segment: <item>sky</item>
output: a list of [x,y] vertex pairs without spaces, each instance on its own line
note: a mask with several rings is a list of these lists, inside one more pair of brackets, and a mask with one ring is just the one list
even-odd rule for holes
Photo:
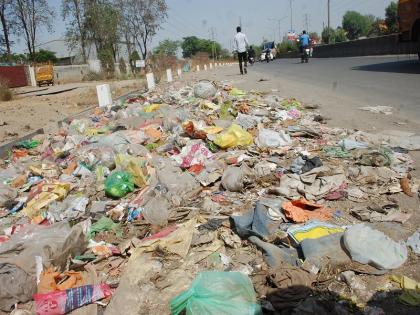
[[[292,0],[292,15],[290,7],[290,0],[265,0],[261,1],[245,0],[167,0],[168,8],[168,18],[152,41],[152,47],[157,45],[159,41],[167,38],[177,40],[193,35],[202,38],[211,38],[211,30],[214,30],[214,38],[225,48],[230,49],[235,30],[241,21],[242,27],[250,42],[259,45],[265,39],[278,42],[280,32],[282,37],[291,27],[291,22],[295,31],[300,32],[304,29],[321,33],[323,24],[327,25],[327,0]],[[331,26],[335,28],[340,25],[345,11],[354,10],[364,14],[372,14],[379,17],[384,17],[385,8],[391,0],[331,0]],[[49,33],[45,30],[41,29],[38,39],[38,44],[62,38],[65,31],[65,24],[62,20],[60,12],[61,0],[47,0],[57,13],[54,19],[53,33]],[[23,40],[18,41],[13,49],[21,53],[25,48]]]

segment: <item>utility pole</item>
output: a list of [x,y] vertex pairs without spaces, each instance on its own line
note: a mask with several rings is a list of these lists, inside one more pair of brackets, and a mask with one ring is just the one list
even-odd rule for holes
[[309,31],[309,27],[308,24],[309,26],[308,21],[308,14],[305,14],[305,29],[308,33]]
[[212,50],[213,62],[215,62],[215,55],[216,53],[215,42],[214,27],[211,27],[210,31],[211,35],[212,45]]
[[279,38],[279,42],[282,42],[281,29],[281,22],[286,18],[288,17],[286,16],[280,19],[269,18],[268,20],[278,22],[278,26]]
[[291,14],[290,16],[291,26],[290,31],[293,31],[293,7],[292,3],[293,5],[293,0],[290,0],[290,10]]
[[328,0],[328,28],[330,28],[330,0]]
[[239,18],[239,25],[242,29],[242,20],[240,15]]

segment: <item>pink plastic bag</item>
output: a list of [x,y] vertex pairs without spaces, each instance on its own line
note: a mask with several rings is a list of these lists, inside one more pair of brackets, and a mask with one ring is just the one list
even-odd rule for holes
[[70,289],[61,291],[57,291],[45,294],[37,294],[33,295],[36,306],[36,315],[59,315],[66,314],[82,306],[87,305],[112,295],[112,291],[108,284],[101,284],[99,285],[88,285]]

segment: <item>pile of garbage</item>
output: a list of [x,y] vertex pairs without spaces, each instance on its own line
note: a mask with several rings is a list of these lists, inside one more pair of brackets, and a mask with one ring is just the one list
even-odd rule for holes
[[8,312],[14,309],[42,314],[84,313],[127,314],[241,314],[350,314],[357,310],[366,314],[384,314],[383,310],[373,304],[392,293],[398,308],[414,309],[420,305],[420,287],[418,273],[410,273],[410,266],[418,265],[420,251],[419,210],[419,180],[412,175],[414,163],[408,151],[419,149],[417,139],[397,134],[375,134],[329,127],[317,108],[292,99],[284,99],[272,93],[246,92],[225,83],[202,81],[189,85],[177,83],[144,93],[135,93],[118,100],[108,108],[98,107],[86,117],[69,119],[55,135],[37,135],[32,139],[19,142],[1,162],[0,177],[0,310]]

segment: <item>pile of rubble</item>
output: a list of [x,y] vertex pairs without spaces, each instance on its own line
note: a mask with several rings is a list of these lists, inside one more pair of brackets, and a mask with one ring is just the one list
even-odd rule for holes
[[97,107],[88,117],[71,119],[54,135],[37,135],[33,139],[19,142],[2,163],[0,177],[0,310],[5,311],[51,314],[81,313],[130,314],[178,314],[186,310],[188,314],[343,314],[349,313],[384,314],[384,310],[374,303],[384,301],[408,312],[420,304],[420,284],[415,281],[420,249],[418,180],[411,175],[414,163],[408,151],[420,149],[418,138],[396,133],[379,135],[328,127],[316,107],[303,104],[294,99],[283,99],[271,93],[245,92],[227,84],[202,81],[185,87],[180,82],[145,93],[133,94],[117,101],[109,108]]

